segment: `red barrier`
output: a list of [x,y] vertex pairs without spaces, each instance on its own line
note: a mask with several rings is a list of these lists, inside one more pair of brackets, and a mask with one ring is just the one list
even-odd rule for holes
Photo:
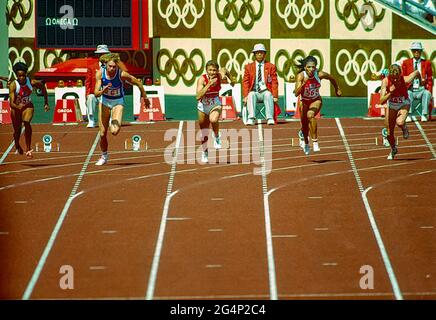
[[143,122],[156,121],[162,121],[166,120],[161,107],[160,101],[158,97],[151,97],[153,98],[148,98],[150,102],[150,107],[147,109],[145,106],[144,102],[141,102],[140,111],[139,117],[138,117],[137,121]]
[[77,123],[82,121],[82,116],[79,104],[76,99],[62,99],[56,101],[56,104],[53,117],[53,123]]
[[220,120],[237,120],[237,115],[233,101],[233,97],[229,96],[221,96],[220,98],[222,106],[222,111]]
[[11,111],[9,101],[0,101],[0,124],[10,124],[12,123],[11,116]]

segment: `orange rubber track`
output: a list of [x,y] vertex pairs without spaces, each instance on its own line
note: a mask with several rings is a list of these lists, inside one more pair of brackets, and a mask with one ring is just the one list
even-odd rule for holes
[[[22,299],[40,264],[41,268],[28,299],[145,299],[154,278],[151,299],[270,299],[276,294],[278,299],[396,299],[398,291],[403,299],[436,299],[434,259],[436,252],[436,199],[433,194],[436,169],[435,155],[436,129],[432,122],[420,123],[422,131],[413,123],[409,124],[410,138],[404,141],[400,136],[399,152],[394,161],[386,160],[389,150],[380,144],[383,122],[377,119],[339,119],[351,152],[347,150],[336,119],[319,119],[318,126],[321,151],[306,156],[298,145],[299,122],[283,122],[275,126],[245,127],[239,121],[222,123],[221,128],[249,132],[255,147],[250,164],[242,164],[241,142],[237,151],[239,163],[229,163],[229,156],[214,164],[186,163],[196,149],[187,147],[199,125],[193,122],[184,122],[179,162],[172,168],[171,159],[180,122],[123,126],[118,137],[109,137],[109,162],[100,168],[94,165],[100,154],[97,138],[98,129],[87,129],[85,125],[71,126],[33,125],[33,143],[40,142],[44,134],[52,134],[55,143],[60,143],[60,152],[37,152],[31,161],[13,152],[6,153],[12,141],[12,126],[0,125],[0,157],[5,156],[0,166],[0,299]],[[147,141],[148,150],[144,152],[125,151],[123,144],[136,133]],[[71,266],[74,271],[74,290],[63,290],[60,286],[61,266]],[[264,176],[252,173],[262,167],[257,147],[259,129],[265,138],[263,150],[265,168],[272,168]],[[361,289],[363,266],[370,266],[374,273],[374,289]],[[392,269],[388,272],[374,229],[375,222]],[[363,188],[359,190],[352,163],[355,167]],[[46,257],[41,259],[51,240],[52,247]],[[393,289],[392,273],[398,284],[397,292]],[[371,224],[368,212],[368,205],[375,221]],[[163,221],[166,205],[168,216]],[[368,203],[365,207],[363,190]]]

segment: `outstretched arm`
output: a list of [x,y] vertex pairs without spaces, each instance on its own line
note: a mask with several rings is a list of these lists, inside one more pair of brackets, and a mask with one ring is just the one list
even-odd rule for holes
[[271,68],[272,86],[272,91],[274,103],[277,103],[278,101],[279,96],[278,95],[278,83],[277,70],[275,65],[273,63]]
[[196,98],[197,100],[201,100],[207,92],[210,87],[216,84],[217,80],[217,78],[213,78],[208,80],[210,81],[206,84],[205,85],[205,81],[203,77],[200,77],[197,82],[196,94]]
[[102,81],[102,74],[101,70],[98,70],[96,73],[96,80],[94,92],[95,97],[97,98],[101,96],[103,94],[111,87],[111,83],[110,83],[106,86],[102,88],[101,89]]
[[141,81],[135,77],[131,75],[126,71],[122,71],[121,76],[122,80],[130,82],[132,84],[137,86],[141,93],[141,97],[143,100],[146,108],[148,108],[150,106],[150,102],[144,89],[143,85]]
[[341,90],[340,90],[336,80],[335,80],[333,76],[326,72],[320,71],[319,74],[319,78],[322,79],[326,79],[330,81],[331,82],[335,89],[335,94],[340,97],[342,94]]
[[298,97],[302,92],[303,88],[306,83],[308,79],[306,76],[305,78],[302,72],[298,74],[296,79],[296,83],[294,91],[295,96]]
[[390,98],[391,94],[391,92],[395,90],[395,86],[393,85],[392,84],[391,88],[387,88],[388,84],[388,82],[387,78],[383,78],[380,93],[380,104],[382,104],[382,105]]
[[235,82],[232,79],[232,77],[229,71],[225,68],[221,68],[219,72],[221,76],[221,78],[223,82],[228,81],[230,82],[231,86],[234,86]]
[[410,74],[409,75],[404,77],[405,83],[408,84],[412,82],[415,78],[421,79],[421,75],[419,71],[417,70],[416,70]]
[[31,82],[32,86],[40,89],[44,97],[44,108],[45,112],[48,112],[50,109],[48,101],[48,97],[47,90],[45,85],[42,81],[32,80]]
[[16,94],[15,92],[16,88],[16,84],[17,83],[13,82],[9,85],[9,99],[10,107],[14,109],[18,109],[19,110],[23,108],[24,106],[22,103],[18,104],[15,103]]

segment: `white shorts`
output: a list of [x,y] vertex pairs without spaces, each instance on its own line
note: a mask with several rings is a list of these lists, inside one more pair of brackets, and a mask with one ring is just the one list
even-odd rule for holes
[[221,107],[222,107],[220,98],[219,97],[215,97],[213,98],[204,98],[200,101],[199,101],[197,105],[197,109],[201,112],[205,113],[208,116],[213,109],[217,109],[220,113],[221,111]]
[[125,102],[124,97],[117,99],[108,99],[104,97],[102,97],[101,102],[103,105],[111,109],[112,109],[118,105],[120,105],[124,106],[125,104]]
[[392,109],[397,111],[406,106],[410,106],[410,100],[408,99],[402,99],[400,102],[396,103],[389,101],[388,100],[388,105],[389,109]]

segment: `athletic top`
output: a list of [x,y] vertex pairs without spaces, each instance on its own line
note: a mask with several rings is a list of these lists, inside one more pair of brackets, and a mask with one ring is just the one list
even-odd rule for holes
[[107,85],[111,82],[112,86],[108,88],[108,89],[102,96],[107,99],[113,100],[118,99],[124,98],[124,94],[123,83],[121,79],[121,72],[122,72],[120,68],[117,68],[116,74],[113,78],[109,78],[106,68],[101,68],[102,72],[102,87],[108,86]]
[[[409,98],[408,93],[407,86],[403,77],[401,76],[396,84],[394,84],[396,88],[395,89],[391,94],[389,100],[390,103],[399,104],[397,103],[402,103],[407,99]],[[393,83],[391,76],[388,76],[388,79],[387,92],[390,92],[390,88]]]
[[19,85],[21,84],[16,80],[15,79],[16,88],[15,92],[16,94],[15,103],[18,104],[22,103],[22,104],[26,105],[30,103],[31,101],[31,96],[33,89],[29,76],[26,79],[26,84],[23,86]]
[[[316,100],[321,97],[320,96],[319,90],[321,86],[321,81],[318,75],[318,71],[315,71],[315,72],[313,77],[308,79],[308,80],[303,87],[303,90],[301,94],[301,99],[304,100]],[[308,72],[304,71],[304,77],[308,77],[307,73]]]
[[[219,93],[221,89],[221,80],[219,75],[217,75],[217,78],[218,80],[215,85],[209,88],[203,98],[210,99],[214,98],[219,96]],[[209,82],[209,79],[207,75],[205,73],[203,76],[206,86]]]

